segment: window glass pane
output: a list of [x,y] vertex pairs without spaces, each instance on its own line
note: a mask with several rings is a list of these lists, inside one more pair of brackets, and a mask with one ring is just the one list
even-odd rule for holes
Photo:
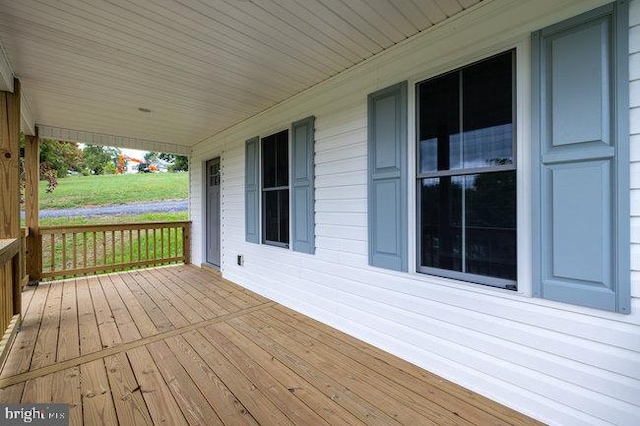
[[276,186],[280,187],[284,186],[288,186],[289,175],[288,168],[288,131],[284,131],[275,135],[276,137]]
[[279,222],[279,243],[289,244],[289,189],[276,191],[278,192],[279,214],[280,215]]
[[458,271],[462,271],[462,188],[465,177],[442,177],[442,178],[421,179],[421,262],[422,266]]
[[476,274],[512,280],[516,280],[516,256],[517,252],[516,227],[516,171],[506,171],[465,176],[465,232],[466,272]]
[[264,192],[264,215],[265,241],[288,244],[289,240],[289,192],[287,188],[283,190],[273,190]]
[[[496,166],[514,165],[515,116],[514,111],[514,50],[417,84],[419,145],[418,150],[418,174],[430,174],[429,178],[417,177],[420,188],[419,216],[420,220],[420,266],[470,274],[468,279],[486,283],[494,282],[477,276],[515,281],[517,272],[516,193],[516,170],[495,171]],[[465,169],[485,168],[482,173],[465,174]],[[460,279],[460,274],[443,274]]]
[[[263,185],[263,211],[264,241],[267,242],[289,244],[289,189],[288,129],[262,139]],[[287,189],[272,189],[283,187]]]
[[461,156],[460,119],[459,73],[451,73],[441,77],[435,78],[419,84],[418,88],[419,106],[419,138],[420,142],[419,149],[420,158],[418,167],[421,174],[441,170],[459,169],[462,165]]
[[262,139],[262,145],[263,187],[266,188],[276,187],[276,150],[275,135],[270,136]]
[[463,128],[464,169],[513,164],[513,104],[512,51],[496,57],[462,69]]

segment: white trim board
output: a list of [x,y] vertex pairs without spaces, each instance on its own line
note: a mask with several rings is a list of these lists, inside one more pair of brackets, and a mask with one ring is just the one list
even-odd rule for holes
[[188,147],[172,143],[133,138],[124,136],[120,136],[66,129],[43,125],[38,125],[39,137],[44,138],[49,138],[72,142],[135,149],[189,156],[192,150]]

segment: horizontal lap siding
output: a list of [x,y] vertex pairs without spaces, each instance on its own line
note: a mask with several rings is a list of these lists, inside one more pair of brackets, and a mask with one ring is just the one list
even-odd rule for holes
[[632,295],[640,299],[640,1],[636,0],[630,4],[630,100],[631,111],[630,113],[631,147],[630,151],[631,159],[631,262]]
[[[192,183],[192,209],[194,221],[194,263],[201,261],[201,229],[196,215],[201,211],[201,166],[205,160],[222,155],[222,270],[225,277],[400,356],[420,366],[546,422],[569,424],[633,424],[640,420],[640,92],[632,82],[631,197],[632,293],[632,315],[620,315],[515,295],[511,292],[458,283],[436,277],[390,272],[368,266],[367,256],[366,117],[366,94],[432,69],[431,57],[445,64],[463,55],[444,45],[435,47],[442,36],[437,30],[294,98],[194,148]],[[315,189],[316,254],[312,256],[244,242],[244,139],[275,132],[308,115],[316,116],[316,170]],[[452,46],[464,45],[463,40],[487,40],[484,48],[553,23],[542,11],[558,9],[555,1],[512,2],[499,0],[488,3],[482,19],[489,21],[480,29],[463,31],[465,18],[439,30],[448,35]],[[631,81],[640,81],[640,0],[631,1]],[[555,20],[571,17],[588,6],[576,0],[574,10],[561,9]],[[236,266],[237,254],[244,254],[244,267]],[[498,18],[507,3],[513,10]],[[527,16],[526,22],[517,23],[513,16]],[[590,1],[591,9],[602,2]]]

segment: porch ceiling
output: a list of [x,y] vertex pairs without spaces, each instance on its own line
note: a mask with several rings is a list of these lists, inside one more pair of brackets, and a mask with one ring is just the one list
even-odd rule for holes
[[[0,40],[15,74],[21,80],[24,97],[38,125],[171,143],[190,146],[350,67],[480,2],[475,0],[169,0],[158,2],[147,0],[0,0]],[[139,108],[150,109],[151,113],[140,112]]]

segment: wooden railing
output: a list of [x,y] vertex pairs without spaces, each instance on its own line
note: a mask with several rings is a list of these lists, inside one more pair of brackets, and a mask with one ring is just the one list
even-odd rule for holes
[[42,259],[42,278],[71,277],[86,274],[117,271],[182,262],[190,263],[189,247],[190,222],[154,222],[152,223],[138,223],[103,225],[89,225],[46,227],[39,227]]
[[0,239],[0,334],[0,366],[1,366],[10,348],[19,324],[21,307],[21,291],[20,266],[20,254],[21,246],[20,239]]

